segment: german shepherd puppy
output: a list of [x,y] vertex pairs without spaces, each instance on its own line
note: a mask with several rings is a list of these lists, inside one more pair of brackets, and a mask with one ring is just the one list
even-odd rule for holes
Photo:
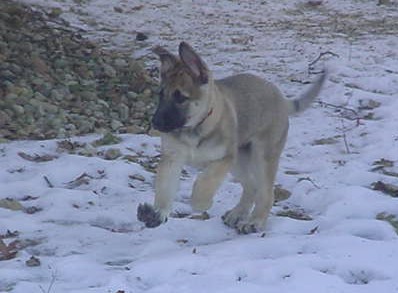
[[251,74],[239,74],[215,81],[202,58],[185,41],[179,44],[179,58],[160,46],[153,50],[159,56],[161,63],[160,73],[161,77],[159,104],[152,120],[153,127],[161,133],[162,157],[158,167],[155,185],[155,205],[143,204],[138,206],[137,217],[148,227],[156,227],[165,222],[171,210],[173,199],[178,191],[180,174],[184,165],[187,164],[203,168],[203,172],[199,174],[193,186],[191,204],[194,211],[205,212],[211,207],[213,197],[229,170],[243,186],[243,193],[237,205],[223,215],[222,219],[227,226],[234,228],[240,233],[251,233],[263,230],[274,200],[273,186],[280,156],[285,144],[289,126],[288,115],[306,109],[318,94],[325,80],[325,74],[321,75],[299,99],[286,100],[275,85]]

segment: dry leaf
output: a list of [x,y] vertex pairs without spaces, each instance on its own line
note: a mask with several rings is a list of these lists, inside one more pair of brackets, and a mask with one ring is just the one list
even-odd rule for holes
[[19,242],[20,241],[16,240],[12,242],[8,245],[7,246],[1,238],[0,240],[0,261],[5,260],[9,260],[15,258],[18,252],[18,246]]
[[276,213],[277,216],[286,217],[288,217],[296,220],[300,220],[309,221],[313,219],[303,211],[301,211],[288,209],[286,210],[280,211]]
[[290,191],[285,189],[280,186],[282,185],[276,185],[274,188],[275,202],[279,202],[287,199],[291,196],[291,192]]
[[34,206],[30,206],[32,207],[26,207],[28,208],[24,209],[25,213],[30,214],[34,214],[38,212],[42,211],[42,208]]
[[11,210],[16,211],[24,210],[24,207],[16,200],[7,198],[5,199],[0,199],[0,208],[3,208]]
[[398,186],[391,184],[385,183],[381,181],[378,181],[373,183],[372,184],[373,191],[374,190],[380,191],[392,197],[398,197]]
[[73,180],[66,183],[66,188],[67,188],[71,189],[76,188],[82,185],[87,185],[90,183],[90,179],[92,179],[94,178],[90,175],[84,172],[79,176]]
[[21,199],[19,200],[22,201],[28,201],[35,200],[39,198],[38,196],[27,195],[25,196]]
[[129,178],[133,180],[136,180],[144,182],[145,181],[145,177],[139,174],[135,174],[133,175],[129,175]]
[[310,230],[309,235],[313,235],[314,234],[318,231],[319,227],[320,226],[318,226],[314,227],[314,228]]
[[179,243],[184,244],[188,243],[188,240],[186,239],[179,239],[175,242]]
[[57,158],[59,157],[55,155],[44,154],[44,155],[33,154],[35,155],[30,155],[24,152],[19,152],[18,155],[22,158],[29,161],[36,162],[45,162],[53,160]]
[[194,214],[189,216],[189,219],[198,220],[204,220],[202,221],[210,219],[210,215],[206,212],[203,212],[199,214]]
[[0,234],[0,239],[13,238],[19,236],[19,232],[17,231],[13,231],[7,230],[6,234]]
[[31,258],[24,263],[29,267],[36,267],[41,265],[40,259],[36,258],[35,256],[31,256]]

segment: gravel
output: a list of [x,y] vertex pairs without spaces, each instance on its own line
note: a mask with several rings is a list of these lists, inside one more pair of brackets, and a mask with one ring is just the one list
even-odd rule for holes
[[13,1],[3,0],[0,3],[0,141],[20,139],[39,139],[62,138],[89,133],[102,133],[110,131],[121,133],[131,132],[136,133],[146,133],[149,129],[149,118],[154,108],[155,83],[144,70],[142,65],[127,54],[103,49],[98,45],[82,37],[76,30],[69,27],[67,22],[60,19],[58,13],[47,13]]

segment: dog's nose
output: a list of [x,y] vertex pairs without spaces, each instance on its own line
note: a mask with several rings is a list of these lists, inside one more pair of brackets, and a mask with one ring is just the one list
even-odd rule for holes
[[154,129],[159,131],[162,132],[168,132],[172,130],[172,127],[166,123],[167,120],[165,119],[163,114],[161,111],[157,111],[152,118],[152,125]]
[[179,128],[183,127],[185,123],[185,119],[183,114],[177,109],[175,105],[171,104],[172,105],[160,105],[152,118],[152,126],[157,130],[163,132],[170,132]]
[[163,118],[162,120],[156,112],[152,118],[152,121],[151,121],[153,128],[157,130],[162,131],[162,130],[164,127]]

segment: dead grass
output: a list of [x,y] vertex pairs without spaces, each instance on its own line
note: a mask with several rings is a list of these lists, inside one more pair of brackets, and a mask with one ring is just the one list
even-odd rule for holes
[[[380,12],[376,13],[371,11],[365,13],[361,11],[356,12],[350,11],[344,13],[340,11],[331,10],[322,5],[317,5],[313,6],[306,3],[301,3],[292,8],[285,11],[286,16],[291,16],[288,20],[284,19],[278,20],[270,20],[271,23],[267,23],[267,27],[277,29],[294,31],[297,36],[306,39],[312,39],[316,36],[320,36],[338,38],[348,38],[354,40],[371,35],[379,36],[382,35],[398,35],[398,17],[386,14],[382,17]],[[393,8],[389,7],[386,10]]]

